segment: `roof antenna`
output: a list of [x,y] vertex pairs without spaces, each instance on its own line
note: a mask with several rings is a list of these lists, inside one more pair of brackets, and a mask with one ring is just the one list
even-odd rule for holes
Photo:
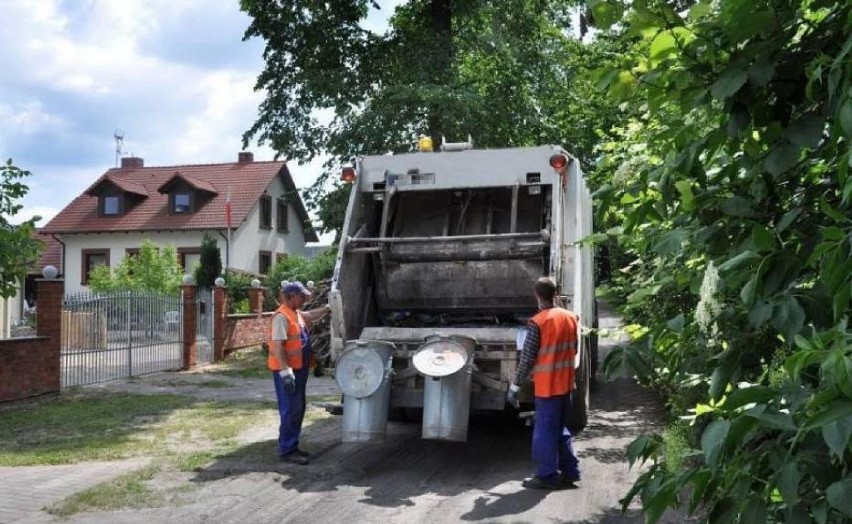
[[119,167],[119,161],[121,156],[124,136],[124,131],[117,128],[114,132],[114,137],[116,144],[115,155],[116,153],[115,164],[115,168]]

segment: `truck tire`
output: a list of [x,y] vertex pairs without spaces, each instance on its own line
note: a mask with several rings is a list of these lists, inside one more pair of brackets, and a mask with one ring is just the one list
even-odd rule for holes
[[583,430],[587,426],[589,409],[590,386],[591,372],[590,341],[587,337],[583,342],[583,347],[581,350],[580,365],[577,370],[576,383],[576,388],[572,395],[571,417],[569,423],[569,429],[572,433],[577,433]]

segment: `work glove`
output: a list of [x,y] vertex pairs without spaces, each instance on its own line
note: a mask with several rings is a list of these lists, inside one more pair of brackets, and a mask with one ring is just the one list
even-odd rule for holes
[[520,405],[518,399],[518,392],[520,388],[515,384],[511,384],[507,390],[506,399],[506,403],[510,405],[516,409],[519,409]]
[[296,382],[294,373],[291,367],[278,372],[282,380],[283,387],[286,392],[291,393],[295,392],[296,388]]

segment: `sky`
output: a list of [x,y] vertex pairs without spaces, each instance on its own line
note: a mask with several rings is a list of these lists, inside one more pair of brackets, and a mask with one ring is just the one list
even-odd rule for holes
[[[142,156],[146,166],[234,162],[241,147],[242,134],[253,124],[264,93],[253,91],[254,83],[263,66],[263,40],[241,41],[251,19],[239,10],[239,0],[0,0],[0,20],[5,21],[0,36],[0,157],[33,174],[25,180],[30,190],[21,202],[25,208],[11,220],[17,223],[39,214],[42,226],[116,162],[116,130],[123,132],[123,156]],[[381,10],[372,9],[363,26],[378,33],[385,30],[393,8],[402,1],[380,1]],[[318,177],[323,158],[304,165],[288,164],[298,187],[307,187]],[[273,160],[275,151],[253,143],[249,148],[257,160]]]

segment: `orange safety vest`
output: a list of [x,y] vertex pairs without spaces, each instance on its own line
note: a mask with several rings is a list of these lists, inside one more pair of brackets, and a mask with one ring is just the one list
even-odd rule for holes
[[283,350],[289,366],[294,370],[298,370],[303,367],[302,346],[300,334],[302,322],[301,317],[293,310],[283,305],[281,305],[270,320],[268,327],[267,338],[267,342],[270,348],[267,362],[269,370],[276,371],[281,370],[281,365],[271,349],[273,345],[272,333],[273,329],[272,327],[275,315],[280,314],[284,315],[288,319],[287,338],[283,342]]
[[554,307],[540,311],[531,320],[539,327],[541,336],[539,350],[533,369],[534,393],[535,397],[551,397],[567,394],[575,388],[575,374],[574,361],[577,349],[577,317],[572,313],[562,308]]

